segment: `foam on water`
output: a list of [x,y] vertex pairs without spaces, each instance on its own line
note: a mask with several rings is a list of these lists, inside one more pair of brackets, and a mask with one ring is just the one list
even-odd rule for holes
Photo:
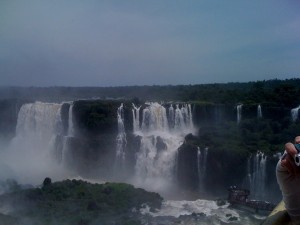
[[145,215],[151,216],[152,220],[156,222],[152,224],[162,224],[162,222],[165,224],[174,224],[174,220],[177,224],[192,225],[196,224],[207,225],[229,224],[244,225],[256,225],[260,224],[266,217],[261,215],[255,214],[250,211],[248,212],[233,208],[228,204],[220,206],[219,207],[215,201],[199,199],[194,201],[188,201],[184,200],[178,201],[169,200],[163,202],[161,209],[155,212],[149,210],[151,209],[146,205],[140,211],[142,215],[147,216]]
[[179,218],[181,216],[196,214],[205,214],[206,217],[210,217],[215,216],[221,221],[227,223],[229,219],[229,214],[231,218],[232,217],[236,217],[238,222],[240,220],[240,216],[235,210],[228,208],[228,204],[222,206],[218,206],[215,201],[197,199],[199,200],[189,201],[184,200],[180,201],[175,201],[171,200],[163,202],[161,210],[154,212],[150,212],[149,207],[146,207],[140,210],[143,215],[147,214],[156,217],[162,216],[166,217],[167,216]]

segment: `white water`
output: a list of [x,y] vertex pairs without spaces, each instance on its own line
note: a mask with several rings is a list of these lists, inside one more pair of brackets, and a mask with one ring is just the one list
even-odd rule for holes
[[[215,201],[205,200],[201,200],[200,199],[193,201],[164,201],[162,205],[161,209],[155,212],[151,212],[149,207],[146,206],[140,210],[143,215],[148,215],[152,216],[153,220],[158,222],[156,224],[170,224],[193,225],[195,224],[208,225],[215,224],[213,225],[230,224],[249,225],[260,224],[265,217],[259,217],[255,214],[251,213],[247,213],[231,208],[226,204],[222,206],[218,206]],[[177,218],[176,220],[172,220],[171,217]],[[236,218],[236,220],[231,220],[232,218]]]
[[300,106],[297,107],[292,109],[291,108],[291,113],[292,121],[295,122],[298,118],[298,117]]
[[[262,153],[257,151],[256,155],[248,159],[247,170],[248,168],[248,176],[250,187],[250,192],[252,197],[253,195],[253,198],[258,199],[264,200],[266,188],[265,189],[266,183],[265,185],[266,177],[266,167],[267,157]],[[251,167],[252,165],[252,169],[251,171]]]
[[134,133],[138,132],[140,129],[140,110],[141,106],[137,107],[133,104],[132,103],[133,107],[132,111],[133,115],[133,129]]
[[203,213],[207,216],[211,216],[217,214],[221,217],[226,215],[225,214],[225,213],[229,213],[237,217],[239,216],[236,212],[230,209],[228,209],[228,204],[221,207],[217,205],[215,201],[205,200],[197,199],[199,200],[191,201],[182,200],[180,201],[176,201],[172,200],[164,201],[161,208],[162,209],[157,212],[152,212],[148,211],[145,208],[141,210],[143,214],[149,214],[156,217],[157,216],[170,216],[178,218],[179,216],[186,215],[190,215],[193,213]]
[[237,123],[240,123],[242,116],[242,106],[244,105],[241,104],[237,106]]
[[70,104],[69,110],[68,125],[68,135],[69,137],[73,137],[74,135],[74,131],[73,116],[73,104],[74,103]]
[[53,134],[60,134],[62,131],[62,125],[60,113],[61,113],[61,104],[45,103],[39,102],[35,102],[37,103],[27,104],[23,105],[20,110],[18,116],[16,131],[16,137],[25,137],[34,136],[36,140],[44,141],[49,142]]
[[175,130],[184,129],[182,130],[186,129],[186,125],[184,120],[184,116],[186,116],[185,110],[183,109],[180,110],[179,107],[179,105],[176,105],[175,114],[175,123],[174,128]]
[[[163,105],[156,103],[148,103],[146,107],[143,110],[143,114],[141,127],[137,127],[136,118],[137,113],[133,113],[134,118],[133,118],[135,130],[135,134],[141,136],[140,148],[136,154],[135,177],[135,183],[139,186],[158,191],[167,188],[171,188],[176,174],[176,161],[177,151],[180,145],[183,143],[185,135],[193,132],[193,126],[192,119],[191,108],[188,104],[180,105],[176,105],[175,111],[171,104],[169,108],[169,119],[167,116],[167,110]],[[133,109],[137,112],[137,109]]]
[[262,118],[263,117],[262,114],[262,110],[261,105],[258,105],[257,110],[257,116],[258,118]]
[[173,105],[171,104],[169,108],[169,123],[171,128],[174,128],[175,124],[175,113]]
[[201,151],[200,147],[198,147],[197,158],[198,173],[199,181],[199,189],[202,190],[204,189],[203,184],[205,179],[206,173],[207,163],[208,147],[206,147],[201,153]]
[[53,146],[56,135],[62,134],[61,108],[62,104],[35,102],[37,103],[24,104],[19,111],[16,129],[16,137],[11,142],[7,149],[1,152],[1,163],[6,168],[7,174],[5,174],[7,177],[16,179],[19,183],[27,183],[38,184],[42,182],[45,177],[51,175],[53,179],[62,175],[63,174],[52,156]]
[[190,129],[193,130],[194,130],[194,126],[192,118],[192,112],[191,105],[189,104],[185,105],[188,107],[187,114],[188,112],[188,117],[187,122],[189,126]]
[[124,122],[124,113],[123,104],[121,104],[117,111],[118,130],[118,134],[116,140],[117,145],[116,152],[117,161],[120,163],[123,163],[125,159],[126,155],[125,150],[127,142],[126,137]]
[[201,168],[201,152],[200,147],[198,147],[197,152],[197,166],[199,181],[199,188],[201,187],[202,181],[201,183],[202,178],[201,173],[202,173]]

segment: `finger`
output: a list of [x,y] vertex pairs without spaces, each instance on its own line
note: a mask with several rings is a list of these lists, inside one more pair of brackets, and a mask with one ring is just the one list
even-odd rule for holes
[[286,158],[288,166],[289,165],[291,172],[291,173],[295,175],[296,174],[298,169],[299,169],[297,165],[295,164],[294,157],[290,155],[289,154]]
[[294,174],[294,170],[292,166],[288,160],[287,159],[288,157],[285,158],[285,159],[281,160],[281,166],[287,169],[290,174]]
[[286,143],[285,145],[285,149],[290,156],[295,156],[293,155],[297,154],[297,151],[294,145],[295,144],[293,144],[289,142],[290,143]]

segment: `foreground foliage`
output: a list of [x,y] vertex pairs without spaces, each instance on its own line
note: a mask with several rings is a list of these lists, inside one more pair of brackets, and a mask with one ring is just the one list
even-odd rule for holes
[[21,225],[51,225],[81,225],[104,224],[139,224],[139,209],[146,204],[153,210],[161,206],[162,199],[157,193],[151,193],[139,188],[135,188],[131,185],[122,183],[116,183],[94,184],[79,180],[68,180],[53,183],[49,180],[45,180],[43,186],[39,188],[30,189],[14,192],[0,196],[0,209],[6,213],[0,214],[0,224]]

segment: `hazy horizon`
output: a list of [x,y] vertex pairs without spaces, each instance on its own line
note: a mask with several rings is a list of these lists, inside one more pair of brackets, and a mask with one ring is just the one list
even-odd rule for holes
[[217,85],[236,84],[242,84],[260,82],[277,81],[283,81],[287,80],[300,79],[300,78],[294,77],[290,78],[281,79],[273,78],[275,79],[253,80],[237,82],[233,81],[224,82],[216,83],[218,82],[210,83],[205,83],[185,84],[157,84],[149,85],[151,84],[139,85],[129,85],[109,86],[67,86],[59,85],[39,86],[19,85],[1,85],[0,83],[0,88],[116,88],[145,87],[156,87],[154,86],[160,87],[169,86],[173,87],[180,86],[188,86],[207,85]]
[[106,0],[100,1],[40,1],[34,0],[22,1],[18,0],[14,1],[5,0],[0,2],[0,75],[0,86],[26,86],[47,87],[51,86],[78,87],[107,87],[157,85],[179,85],[242,82],[275,79],[287,79],[299,77],[300,65],[300,29],[300,2],[293,0],[281,1],[277,0],[251,1],[212,2],[207,0],[195,1],[135,1]]

